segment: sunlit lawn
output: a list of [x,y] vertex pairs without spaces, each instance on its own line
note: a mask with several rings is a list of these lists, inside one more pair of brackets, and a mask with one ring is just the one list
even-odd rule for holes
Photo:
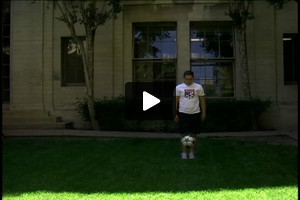
[[180,156],[179,139],[109,139],[53,137],[47,138],[23,138],[7,139],[3,141],[3,199],[20,199],[24,200],[39,199],[90,199],[148,199],[234,199],[286,199],[290,200],[298,198],[297,175],[297,148],[292,146],[269,145],[262,143],[257,143],[234,140],[201,139],[198,145],[197,156],[196,160],[182,160]]

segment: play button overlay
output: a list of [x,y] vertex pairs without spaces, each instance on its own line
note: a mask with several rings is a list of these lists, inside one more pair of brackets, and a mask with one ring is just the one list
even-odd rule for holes
[[143,111],[145,111],[158,104],[159,102],[160,104],[160,99],[159,99],[152,95],[147,92],[143,91]]
[[125,114],[126,120],[173,120],[175,101],[176,99],[174,94],[176,85],[174,80],[174,82],[129,82],[125,84]]

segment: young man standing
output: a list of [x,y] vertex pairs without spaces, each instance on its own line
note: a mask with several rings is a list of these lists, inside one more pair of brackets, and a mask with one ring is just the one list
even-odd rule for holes
[[[201,119],[203,122],[206,118],[206,107],[205,94],[203,88],[200,84],[194,83],[194,73],[191,71],[185,71],[183,77],[184,75],[184,82],[176,86],[176,112],[175,121],[179,123],[179,130],[181,134],[185,135],[189,135],[197,139],[197,136],[200,132]],[[187,157],[194,160],[195,156],[196,142],[192,147],[191,145],[189,155],[187,147],[182,146],[183,153],[181,155],[183,159],[187,159]]]

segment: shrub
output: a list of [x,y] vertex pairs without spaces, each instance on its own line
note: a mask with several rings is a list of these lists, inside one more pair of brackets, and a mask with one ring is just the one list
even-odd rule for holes
[[254,130],[258,128],[257,121],[258,116],[263,112],[270,106],[271,102],[270,100],[261,100],[257,98],[256,99],[250,100],[221,99],[218,100],[214,99],[207,99],[207,120],[203,124],[202,131],[206,132],[231,131],[245,131]]
[[[119,96],[117,97],[104,97],[100,99],[95,99],[95,119],[98,120],[101,129],[104,130],[122,130],[124,129],[125,121],[125,97],[123,96]],[[87,100],[83,99],[84,100],[78,100],[77,102],[77,106],[78,110],[82,117],[84,121],[90,121],[90,118],[88,109]]]
[[[202,132],[212,132],[235,131],[244,131],[255,130],[259,128],[257,120],[259,115],[263,112],[270,106],[271,102],[270,100],[263,100],[257,98],[250,100],[220,99],[207,99],[207,119],[202,125]],[[173,132],[177,130],[177,124],[170,120],[126,120],[125,115],[125,96],[119,96],[117,97],[106,97],[95,100],[95,117],[98,121],[102,130],[135,131]],[[90,121],[88,108],[86,100],[78,100],[77,104],[78,110],[85,121]]]

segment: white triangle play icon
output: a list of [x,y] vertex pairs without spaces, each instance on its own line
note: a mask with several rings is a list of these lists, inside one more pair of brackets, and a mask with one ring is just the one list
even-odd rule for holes
[[159,103],[160,103],[160,99],[159,99],[152,95],[147,92],[143,91],[143,111],[145,111]]

